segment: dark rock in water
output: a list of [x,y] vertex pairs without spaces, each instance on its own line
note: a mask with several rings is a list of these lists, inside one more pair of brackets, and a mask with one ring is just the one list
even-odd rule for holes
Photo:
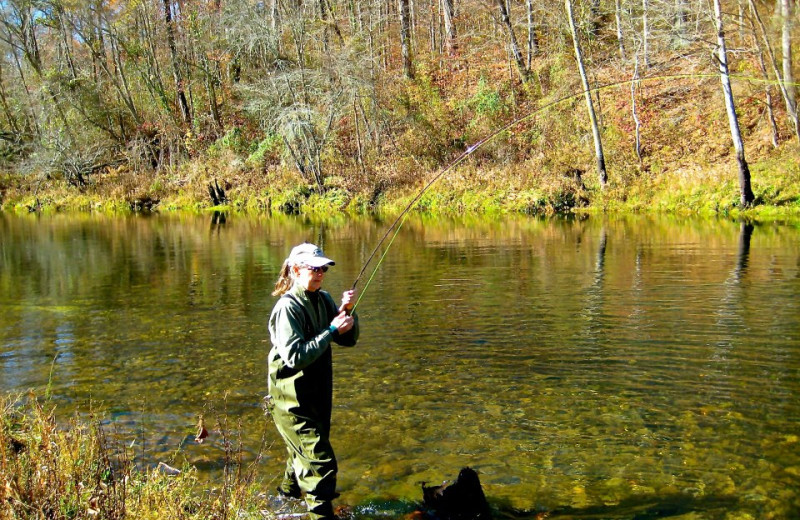
[[460,471],[456,481],[438,486],[422,486],[424,504],[426,508],[433,510],[441,520],[488,520],[492,518],[490,507],[483,492],[477,472],[469,467],[465,467]]

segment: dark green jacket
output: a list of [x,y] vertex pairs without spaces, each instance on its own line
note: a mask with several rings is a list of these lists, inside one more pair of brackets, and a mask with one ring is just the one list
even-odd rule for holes
[[280,298],[274,307],[269,320],[269,329],[272,345],[269,355],[269,393],[276,408],[296,415],[310,418],[329,425],[332,402],[332,368],[331,341],[347,347],[355,345],[359,336],[358,317],[354,314],[354,327],[345,334],[331,333],[328,328],[332,320],[338,313],[338,308],[330,294],[321,290],[311,294],[295,284],[291,290]]

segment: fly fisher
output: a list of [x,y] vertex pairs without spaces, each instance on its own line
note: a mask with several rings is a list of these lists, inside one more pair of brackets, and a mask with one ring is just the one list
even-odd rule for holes
[[269,317],[269,330],[272,346],[268,356],[268,408],[288,451],[285,472],[277,491],[283,496],[299,498],[304,496],[311,520],[331,520],[335,519],[332,502],[336,496],[337,462],[329,440],[331,420],[333,381],[331,343],[354,347],[359,337],[358,317],[353,310],[355,290],[344,291],[339,307],[328,292],[321,290],[325,274],[335,262],[325,256],[322,250],[313,244],[303,243],[293,248],[283,264],[273,295],[280,296]]

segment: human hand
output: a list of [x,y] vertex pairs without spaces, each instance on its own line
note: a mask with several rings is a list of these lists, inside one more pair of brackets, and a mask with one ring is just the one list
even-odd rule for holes
[[340,312],[344,311],[349,314],[354,307],[354,303],[356,299],[356,291],[354,289],[343,292],[342,297],[342,303],[339,308]]
[[354,319],[352,316],[345,314],[347,313],[343,310],[332,320],[331,325],[335,327],[340,334],[345,333],[353,327],[354,323]]

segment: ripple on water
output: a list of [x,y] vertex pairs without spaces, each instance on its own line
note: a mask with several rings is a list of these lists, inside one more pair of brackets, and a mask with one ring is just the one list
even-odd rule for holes
[[[505,218],[502,222],[408,221],[359,304],[363,333],[358,348],[337,350],[333,440],[342,469],[339,482],[344,501],[362,505],[360,516],[399,510],[420,497],[420,483],[452,479],[465,464],[478,468],[489,498],[499,507],[599,517],[646,517],[658,510],[683,515],[793,518],[798,513],[800,393],[800,239],[795,229],[779,226],[754,229],[745,259],[738,223],[649,219],[608,220],[592,217],[577,222]],[[247,460],[253,460],[266,439],[261,474],[267,481],[282,471],[285,451],[259,406],[266,389],[266,320],[273,301],[269,293],[289,244],[321,236],[326,252],[338,261],[325,282],[335,295],[352,282],[365,255],[384,231],[380,223],[356,220],[320,225],[301,219],[253,221],[232,218],[210,235],[207,219],[156,217],[149,219],[14,220],[0,237],[0,248],[8,253],[0,274],[4,312],[0,313],[0,383],[7,392],[47,386],[56,351],[60,352],[50,387],[65,413],[90,403],[109,409],[109,422],[128,446],[133,438],[149,463],[177,456],[197,466],[203,478],[218,479],[224,454],[221,437],[213,434],[204,446],[189,443],[199,416],[240,438]]]

